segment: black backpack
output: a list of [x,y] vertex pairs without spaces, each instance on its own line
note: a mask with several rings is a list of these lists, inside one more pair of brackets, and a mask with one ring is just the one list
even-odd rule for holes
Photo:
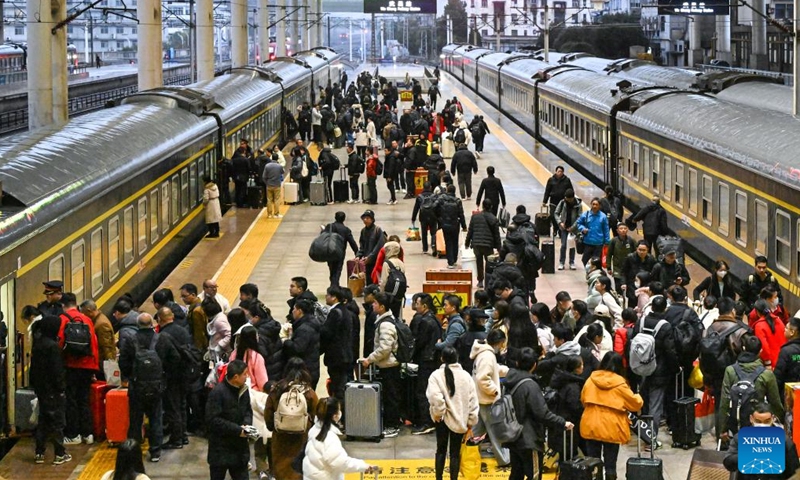
[[689,318],[693,312],[691,308],[687,308],[684,312],[681,318],[674,327],[673,330],[676,351],[681,364],[686,364],[694,361],[699,355],[700,344],[702,339],[702,322],[697,318],[691,319]]
[[386,264],[389,269],[389,273],[385,289],[385,293],[396,300],[405,298],[405,294],[408,286],[405,274],[393,265],[391,261],[387,261]]
[[732,365],[739,380],[731,386],[730,393],[730,408],[727,427],[731,432],[737,433],[740,427],[750,426],[750,416],[753,412],[756,404],[765,399],[758,398],[755,386],[757,379],[765,370],[764,366],[757,367],[753,372],[746,374],[742,369],[740,364],[737,362]]
[[472,132],[473,137],[477,137],[481,135],[482,131],[481,127],[479,124],[475,124],[470,128],[471,134]]
[[420,220],[428,222],[435,219],[436,215],[435,212],[436,200],[436,196],[432,194],[428,195],[421,196],[420,209]]
[[400,364],[411,362],[414,350],[415,342],[415,338],[412,333],[409,326],[400,319],[395,319],[392,317],[383,321],[391,321],[396,330],[398,342],[396,351],[394,353],[396,359]]
[[202,367],[203,361],[203,353],[192,343],[176,346],[181,356],[181,365],[183,372],[183,377],[187,384],[192,384],[198,380],[203,376],[203,371]]
[[77,357],[92,356],[92,333],[88,324],[75,319],[65,312],[63,315],[68,319],[68,323],[64,326],[64,345],[63,349],[65,353]]
[[383,163],[378,159],[376,159],[375,171],[376,175],[381,175],[383,172]]
[[722,378],[727,367],[735,362],[735,358],[734,354],[729,347],[728,337],[739,329],[745,327],[737,322],[733,325],[722,331],[710,330],[700,343],[700,368],[705,378]]
[[462,144],[466,142],[466,134],[464,129],[462,128],[458,128],[454,134],[453,139],[453,141],[457,144]]
[[547,406],[550,411],[554,412],[558,411],[560,400],[559,391],[549,386],[546,386],[543,392],[543,395]]
[[538,271],[545,262],[545,257],[544,253],[540,250],[536,244],[531,243],[527,243],[524,248],[523,253],[523,259],[526,264],[536,271]]
[[132,380],[137,397],[146,401],[155,399],[162,392],[163,384],[163,368],[161,360],[155,349],[160,334],[155,333],[150,342],[148,348],[141,348],[139,344],[139,338],[135,337],[130,340],[134,342],[135,353]]
[[365,172],[365,168],[366,164],[364,158],[359,155],[358,155],[354,163],[354,167],[355,167],[353,172],[350,172],[350,174],[362,174]]

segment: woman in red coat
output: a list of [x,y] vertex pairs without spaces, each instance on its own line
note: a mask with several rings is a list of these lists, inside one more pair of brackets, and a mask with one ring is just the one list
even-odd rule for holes
[[[385,252],[384,248],[381,248],[376,258],[376,262],[372,274],[372,280],[374,284],[380,285],[380,282],[383,265],[385,261]],[[397,235],[393,235],[388,238],[388,242],[396,242],[400,244],[400,239]],[[401,245],[400,252],[398,257],[400,261],[404,261],[404,251]]]
[[760,356],[766,367],[772,369],[777,363],[780,348],[786,343],[785,332],[785,323],[779,316],[775,315],[770,311],[768,303],[763,299],[758,299],[754,306],[757,317],[752,326],[755,334],[762,342],[762,348]]

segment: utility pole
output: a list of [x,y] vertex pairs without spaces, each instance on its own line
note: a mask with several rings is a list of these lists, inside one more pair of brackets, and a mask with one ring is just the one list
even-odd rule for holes
[[[798,82],[800,82],[800,42],[797,37],[800,33],[800,29],[798,29],[798,22],[796,21],[792,23],[794,28],[793,45],[793,103],[792,108],[793,116],[797,117],[800,113],[800,91],[798,88]],[[794,0],[794,11],[798,13],[798,7],[800,7],[800,0]]]
[[549,0],[545,0],[544,11],[545,15],[544,22],[544,62],[549,64],[549,36],[550,32],[549,9]]
[[196,37],[196,32],[195,25],[196,27],[195,6],[195,0],[189,0],[189,41],[190,63],[190,83],[195,83],[197,80],[197,74]]
[[374,12],[371,16],[371,57],[375,63],[379,63],[379,60],[377,52],[377,26]]
[[349,30],[348,28],[349,34],[348,32],[349,48],[349,61],[352,62],[353,60],[353,40],[352,38],[353,34],[352,19],[348,19],[348,24]]

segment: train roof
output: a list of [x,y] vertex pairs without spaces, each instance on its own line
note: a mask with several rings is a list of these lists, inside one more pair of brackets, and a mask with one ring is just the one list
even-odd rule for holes
[[478,59],[478,65],[489,68],[494,71],[498,71],[501,63],[515,56],[522,56],[522,54],[518,55],[513,54],[509,54],[502,52],[494,52],[483,56]]
[[307,72],[307,68],[290,58],[279,58],[262,65],[266,70],[274,72],[277,76],[276,80],[288,85],[297,80],[301,79]]
[[475,61],[481,56],[494,53],[493,51],[485,48],[480,47],[476,47],[471,49],[467,51],[461,52],[465,58],[468,58]]
[[210,94],[214,97],[215,103],[224,110],[220,115],[224,122],[239,113],[243,109],[256,103],[266,96],[280,93],[280,86],[264,77],[255,69],[233,69],[229,74],[221,75],[210,80],[190,85],[193,89]]
[[323,57],[329,63],[334,63],[342,57],[342,55],[338,53],[334,50],[328,47],[316,47],[308,51],[313,52],[318,55]]
[[800,119],[773,111],[761,110],[720,100],[710,96],[698,94],[682,94],[665,96],[643,104],[633,113],[620,113],[619,118],[649,131],[682,142],[697,150],[710,152],[795,188],[800,187],[800,160],[796,154],[800,149]]
[[531,58],[524,58],[512,62],[507,65],[503,66],[502,71],[503,74],[523,81],[528,82],[536,75],[543,70],[551,66],[551,65],[542,61]]
[[450,54],[454,53],[457,48],[464,46],[460,44],[447,44],[449,45],[445,45],[442,49],[442,52]]
[[587,70],[568,66],[564,66],[565,71],[557,68],[553,71],[549,79],[544,83],[539,84],[543,92],[552,91],[559,94],[568,99],[590,108],[609,114],[613,106],[619,101],[619,97],[612,95],[612,91],[619,91],[617,84],[619,80]]
[[717,97],[724,100],[754,108],[771,110],[785,114],[792,115],[792,88],[781,84],[776,84],[755,81],[739,83],[728,87],[716,94]]
[[611,60],[597,57],[581,57],[565,63],[572,65],[575,65],[596,72],[596,73],[607,74],[606,68],[613,63]]
[[297,58],[307,63],[311,68],[313,72],[315,72],[323,68],[329,64],[328,60],[326,59],[324,55],[316,53],[315,51],[302,51],[293,55],[293,58]]

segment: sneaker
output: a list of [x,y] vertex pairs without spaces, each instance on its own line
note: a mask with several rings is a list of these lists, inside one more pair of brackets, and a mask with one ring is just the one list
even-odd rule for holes
[[[346,203],[351,204],[355,203],[354,202],[353,200],[347,200]],[[260,473],[264,473],[266,472],[262,472]]]
[[399,201],[395,200],[391,203],[394,205],[398,204],[398,202]]
[[94,439],[93,434],[90,434],[90,435],[83,437],[83,443],[88,444],[86,445],[91,445],[94,443]]
[[56,456],[53,462],[53,465],[61,465],[68,462],[72,460],[72,456],[66,453],[64,455],[60,456]]
[[483,288],[483,281],[479,281],[477,284],[477,288]]
[[399,429],[397,428],[388,428],[383,431],[383,437],[386,438],[393,438],[398,436],[399,434]]
[[412,428],[412,434],[415,435],[424,435],[432,432],[435,431],[435,426],[433,425],[428,424],[428,425],[417,426],[417,427]]
[[569,269],[572,270],[576,270],[576,267],[574,263],[570,263],[569,265]]
[[447,269],[455,269],[456,267],[456,265],[449,265],[448,264]]
[[184,437],[186,438],[183,438],[181,443],[185,446],[185,445],[189,445],[190,442],[188,437]]
[[183,447],[183,443],[181,442],[168,442],[163,444],[162,444],[161,448],[164,450],[173,450],[182,449]]
[[393,203],[390,199],[390,201],[386,202],[386,205],[393,205]]
[[77,445],[81,443],[82,439],[80,435],[77,436],[73,438],[65,437],[63,441],[64,446],[65,445]]
[[272,219],[273,217],[273,215],[267,215],[266,218],[268,219]]
[[151,453],[149,462],[156,463],[160,461],[160,452],[158,453]]
[[35,456],[34,460],[36,464],[43,464],[44,462],[44,454],[35,454]]
[[645,444],[644,451],[649,453],[650,452],[654,450],[658,450],[662,448],[663,445],[661,441],[656,440],[654,445],[646,445]]
[[563,263],[560,263],[558,267],[558,270],[563,271],[565,267]]
[[282,214],[281,214],[279,214],[274,217],[279,219],[284,217],[283,216]]

